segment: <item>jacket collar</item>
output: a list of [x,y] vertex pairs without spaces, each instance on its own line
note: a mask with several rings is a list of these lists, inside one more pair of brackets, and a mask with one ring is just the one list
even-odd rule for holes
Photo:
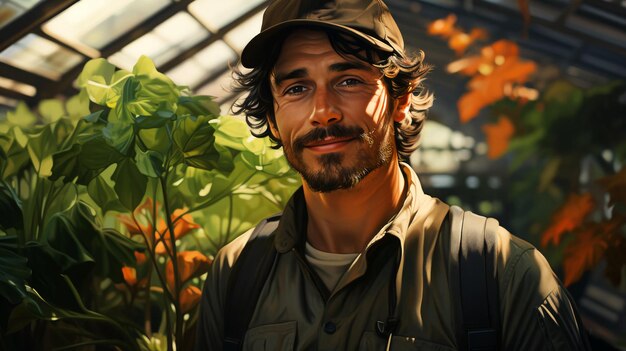
[[[308,217],[304,195],[302,186],[292,195],[283,212],[275,237],[275,247],[279,253],[284,253],[294,248],[303,251],[306,240],[306,232]],[[418,212],[420,203],[424,200],[431,199],[423,191],[417,175],[407,163],[399,163],[405,177],[408,187],[406,197],[402,206],[396,215],[392,217],[388,223],[382,227],[380,231],[373,237],[368,246],[381,238],[387,233],[394,235],[403,243],[410,224]]]

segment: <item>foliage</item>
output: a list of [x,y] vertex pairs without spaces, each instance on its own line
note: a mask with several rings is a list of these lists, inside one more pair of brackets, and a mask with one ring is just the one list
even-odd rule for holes
[[3,349],[67,349],[98,345],[103,349],[144,350],[186,350],[191,345],[203,278],[212,261],[211,254],[264,217],[280,210],[298,183],[279,151],[272,149],[268,141],[252,137],[243,121],[233,117],[219,116],[219,106],[209,97],[192,95],[158,71],[148,58],[142,56],[131,71],[118,70],[104,59],[88,61],[76,82],[82,92],[66,101],[44,100],[35,111],[20,103],[0,126],[0,212],[0,316]]
[[[491,121],[482,126],[489,148],[488,157],[493,159],[505,157],[510,160],[511,196],[514,207],[511,215],[517,230],[538,235],[543,248],[558,246],[564,270],[564,283],[568,285],[578,280],[586,270],[593,268],[604,258],[608,261],[606,275],[616,285],[621,284],[626,276],[626,258],[623,254],[626,244],[626,141],[623,137],[626,133],[626,82],[618,81],[584,89],[562,80],[554,80],[541,92],[523,86],[535,69],[537,64],[519,58],[517,45],[511,41],[499,40],[481,48],[478,55],[462,57],[448,65],[448,72],[470,76],[468,92],[458,100],[460,121],[469,122],[482,110],[488,108],[487,118]],[[454,25],[454,17],[434,21],[429,27],[431,34],[446,37],[463,31]],[[519,1],[527,23],[527,1]]]

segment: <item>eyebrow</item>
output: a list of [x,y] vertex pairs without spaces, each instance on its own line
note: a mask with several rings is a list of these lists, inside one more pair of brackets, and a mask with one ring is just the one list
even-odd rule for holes
[[[280,72],[275,73],[274,78],[274,82],[275,86],[279,86],[285,81],[290,79],[294,79],[306,77],[308,74],[308,70],[305,68],[300,68],[289,72],[284,73]],[[333,72],[341,72],[353,69],[365,70],[369,70],[372,68],[370,66],[364,63],[356,62],[341,62],[329,65],[329,70]]]

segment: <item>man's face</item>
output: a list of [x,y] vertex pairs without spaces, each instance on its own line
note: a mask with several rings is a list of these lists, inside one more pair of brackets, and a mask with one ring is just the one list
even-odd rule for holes
[[276,63],[271,79],[272,92],[274,100],[275,123],[270,123],[271,132],[281,140],[287,160],[301,175],[312,190],[325,192],[352,187],[372,171],[392,161],[396,155],[392,114],[389,108],[390,100],[379,70],[367,63],[356,59],[346,59],[334,51],[325,32],[298,29],[286,39]]

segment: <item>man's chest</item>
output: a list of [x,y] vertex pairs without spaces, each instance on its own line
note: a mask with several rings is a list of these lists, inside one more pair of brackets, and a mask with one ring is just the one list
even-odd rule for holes
[[[363,272],[347,272],[335,291],[329,293],[323,290],[311,270],[304,266],[302,261],[288,254],[281,257],[272,271],[263,289],[244,340],[244,350],[385,350],[389,341],[388,337],[377,332],[381,322],[386,321],[394,313],[400,320],[397,330],[391,337],[391,350],[453,350],[454,340],[451,311],[444,300],[448,294],[439,291],[431,284],[438,283],[439,279],[431,280],[426,290],[422,274],[411,269],[413,276],[402,283],[402,291],[394,293],[389,285],[397,283],[393,259],[374,260],[374,264]],[[397,296],[396,309],[390,306],[392,292]],[[350,270],[360,270],[356,264]]]

